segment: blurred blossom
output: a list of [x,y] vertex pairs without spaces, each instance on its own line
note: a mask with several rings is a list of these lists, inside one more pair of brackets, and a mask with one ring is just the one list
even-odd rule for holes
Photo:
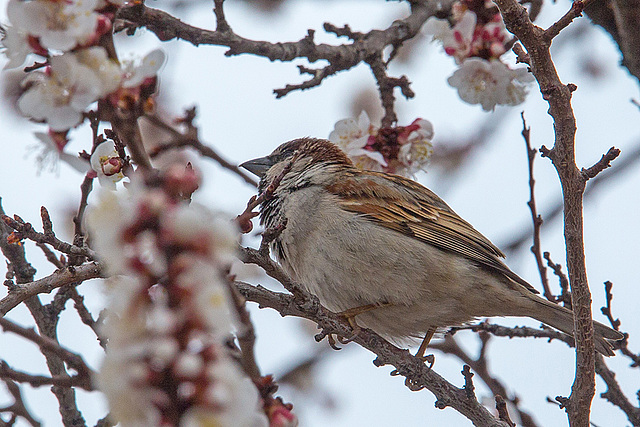
[[[136,178],[125,190],[104,192],[98,204],[89,211],[87,217],[92,243],[113,276],[108,282],[109,312],[103,331],[109,340],[105,359],[98,378],[98,385],[107,397],[113,418],[124,426],[137,425],[224,426],[268,426],[268,421],[257,388],[228,354],[224,342],[231,331],[235,320],[230,309],[225,280],[229,262],[235,251],[237,234],[233,222],[194,203],[188,204],[173,195],[180,193],[168,187],[183,186],[176,175],[169,179],[159,178],[163,183],[160,188],[146,188]],[[192,177],[184,173],[185,185],[192,185]]]
[[29,37],[27,33],[18,28],[11,26],[3,26],[4,29],[1,43],[3,48],[3,53],[9,60],[4,67],[5,70],[19,67],[23,65],[27,57],[32,51],[32,50],[29,44]]
[[79,62],[75,54],[70,53],[50,58],[50,67],[44,72],[33,72],[27,75],[22,84],[28,88],[18,101],[18,106],[23,113],[37,120],[45,121],[55,131],[64,131],[77,125],[83,118],[82,114],[85,109],[100,97],[102,85],[98,75],[90,68]]
[[407,176],[411,176],[420,170],[422,170],[426,167],[433,152],[433,146],[431,142],[434,132],[432,123],[423,119],[416,119],[412,124],[404,128],[402,132],[398,135],[398,140],[401,146],[398,155],[398,160],[400,164],[396,173]]
[[434,40],[439,40],[443,45],[445,52],[449,55],[454,57],[457,63],[461,62],[470,55],[476,27],[476,14],[467,10],[452,28],[447,21],[431,17],[425,25],[425,31],[429,34],[433,35]]
[[97,174],[99,181],[102,186],[112,190],[116,190],[116,183],[124,178],[124,174],[122,170],[124,165],[124,161],[117,152],[113,141],[105,141],[97,146],[90,159],[90,163],[92,168]]
[[291,405],[282,404],[280,401],[276,401],[274,405],[269,408],[269,415],[270,427],[298,427],[298,418],[291,411]]
[[100,97],[103,97],[117,90],[121,83],[123,78],[123,73],[119,64],[115,61],[109,58],[107,52],[103,47],[97,46],[87,48],[76,51],[75,55],[78,62],[92,70],[98,78],[100,85]]
[[157,73],[164,63],[166,57],[162,49],[155,49],[140,60],[122,60],[122,81],[118,90],[109,95],[108,100],[114,106],[120,109],[129,109],[136,105],[142,104],[145,112],[150,112],[153,108],[153,102],[144,102],[153,100],[149,97],[155,90],[157,79]]
[[82,46],[92,38],[98,26],[100,15],[94,10],[97,5],[97,0],[71,0],[67,1],[37,0],[28,1],[10,0],[7,9],[7,15],[12,25],[22,31],[38,39],[38,44],[47,49],[67,51],[77,46]]
[[53,132],[46,133],[40,132],[35,132],[34,134],[40,143],[28,147],[35,153],[35,158],[39,173],[43,170],[57,173],[59,170],[59,162],[62,161],[81,173],[88,173],[89,167],[87,161],[76,155],[72,155],[63,151],[67,142],[66,135]]
[[412,176],[418,171],[425,168],[432,153],[433,126],[429,121],[422,119],[417,119],[408,126],[398,126],[390,128],[379,128],[371,125],[368,115],[363,110],[357,121],[353,119],[346,119],[338,121],[328,139],[342,149],[358,168],[365,170],[380,171],[388,172],[406,176]]
[[76,126],[83,120],[83,114],[94,102],[111,94],[115,95],[114,103],[118,102],[118,93],[123,86],[127,92],[134,90],[136,99],[140,97],[140,86],[147,84],[149,80],[153,80],[164,60],[164,53],[160,50],[155,50],[148,54],[140,63],[126,62],[122,67],[108,57],[106,50],[101,47],[96,46],[49,58],[50,66],[43,71],[30,72],[22,83],[26,90],[17,103],[23,113],[37,120],[46,122],[55,131],[64,131]]
[[140,60],[126,60],[122,61],[123,82],[121,87],[130,88],[140,86],[147,79],[155,77],[165,61],[165,55],[163,49],[155,49]]
[[510,39],[510,35],[505,27],[497,7],[491,2],[480,2],[472,0],[461,0],[454,3],[452,7],[451,24],[446,20],[430,18],[425,25],[425,31],[443,44],[445,52],[453,57],[460,67],[448,80],[449,84],[457,89],[460,97],[463,101],[473,104],[481,104],[485,111],[492,111],[496,105],[518,105],[524,101],[527,93],[526,85],[534,80],[525,68],[512,70],[499,59],[507,50],[506,46]]
[[457,90],[461,99],[471,104],[481,104],[485,111],[492,111],[497,104],[502,105],[518,105],[525,100],[527,92],[527,84],[534,80],[533,76],[524,68],[520,68],[513,70],[498,60],[489,61],[478,58],[469,58],[463,62],[462,66],[448,79],[448,83]]

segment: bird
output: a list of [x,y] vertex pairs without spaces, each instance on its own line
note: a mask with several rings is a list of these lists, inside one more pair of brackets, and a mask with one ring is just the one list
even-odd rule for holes
[[[505,255],[484,236],[458,215],[437,194],[415,181],[398,175],[357,169],[341,149],[328,140],[306,137],[283,143],[267,156],[247,161],[239,166],[260,177],[259,191],[263,192],[271,186],[269,195],[260,205],[260,220],[265,229],[281,228],[270,244],[273,255],[286,272],[329,309],[347,317],[353,326],[368,328],[397,344],[423,339],[417,356],[423,356],[430,339],[435,333],[485,317],[530,317],[572,336],[574,324],[572,311],[539,296],[535,288],[507,267],[503,260]],[[595,350],[606,356],[614,355],[612,342],[625,337],[620,332],[594,321]]]

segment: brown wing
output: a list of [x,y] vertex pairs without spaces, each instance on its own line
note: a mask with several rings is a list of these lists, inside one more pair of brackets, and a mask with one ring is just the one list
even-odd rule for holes
[[534,293],[539,293],[533,287],[510,270],[502,261],[504,254],[485,237],[460,217],[443,201],[434,193],[414,181],[398,176],[379,173],[354,171],[348,178],[327,187],[327,190],[339,197],[342,208],[348,211],[360,214],[364,217],[380,225],[412,237],[443,250],[458,254],[500,273],[522,285]]

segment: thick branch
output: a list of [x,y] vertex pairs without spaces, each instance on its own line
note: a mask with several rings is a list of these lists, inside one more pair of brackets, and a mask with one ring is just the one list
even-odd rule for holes
[[576,125],[571,102],[571,92],[576,89],[574,85],[565,85],[561,83],[550,55],[550,39],[547,33],[531,23],[525,8],[513,0],[495,0],[504,18],[507,29],[517,36],[529,54],[531,69],[539,85],[543,97],[549,104],[549,113],[554,119],[555,141],[553,148],[542,151],[544,155],[551,159],[558,173],[563,190],[564,210],[564,234],[567,253],[567,264],[571,286],[574,317],[574,330],[576,341],[576,373],[571,395],[566,404],[570,425],[584,427],[589,426],[591,402],[595,393],[595,365],[594,336],[591,309],[591,296],[587,282],[583,234],[583,211],[582,198],[585,186],[585,181],[575,162],[575,139]]
[[[412,385],[429,389],[437,398],[436,407],[443,409],[449,405],[468,418],[477,426],[506,426],[506,424],[498,420],[483,406],[475,399],[469,398],[463,388],[455,387],[424,364],[420,359],[413,356],[406,350],[402,350],[394,346],[369,329],[363,329],[352,340],[377,355],[374,363],[377,367],[389,364],[395,367],[397,373],[410,379]],[[250,301],[256,302],[262,307],[267,307],[275,309],[283,316],[293,316],[305,318],[314,321],[322,330],[321,336],[328,334],[336,334],[340,336],[352,336],[352,330],[344,319],[322,307],[315,298],[302,291],[297,297],[287,294],[272,292],[260,286],[254,286],[236,281],[236,286],[241,294]]]
[[8,295],[0,300],[0,316],[3,316],[19,304],[29,298],[42,293],[48,293],[57,288],[74,283],[81,283],[84,281],[95,278],[103,277],[102,269],[98,263],[93,262],[77,267],[69,267],[59,270],[44,278],[31,282],[23,284],[16,284],[9,289]]
[[118,18],[128,21],[135,26],[143,26],[154,32],[159,39],[163,41],[178,38],[189,42],[197,46],[204,44],[228,47],[227,56],[249,54],[265,57],[272,61],[291,61],[297,58],[305,58],[312,63],[322,59],[328,61],[330,66],[322,69],[321,75],[314,73],[313,82],[283,89],[276,93],[281,96],[293,89],[303,89],[316,85],[317,81],[341,71],[350,69],[374,55],[380,55],[386,46],[400,46],[402,42],[415,36],[427,19],[435,14],[439,7],[437,2],[412,2],[410,17],[394,21],[386,30],[373,30],[345,44],[339,45],[319,44],[315,43],[313,30],[297,42],[274,43],[247,39],[234,33],[224,18],[220,1],[216,3],[217,31],[211,31],[191,26],[163,11],[147,7],[143,4],[137,4],[119,9]]

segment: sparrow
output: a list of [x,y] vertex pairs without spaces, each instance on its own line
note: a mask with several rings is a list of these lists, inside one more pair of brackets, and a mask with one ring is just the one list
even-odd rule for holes
[[[398,345],[423,337],[418,353],[421,357],[434,332],[473,321],[478,318],[501,316],[530,317],[570,335],[575,327],[571,310],[540,297],[536,289],[508,268],[503,261],[504,254],[484,236],[458,215],[437,195],[417,182],[397,175],[357,169],[342,150],[326,139],[302,138],[284,143],[267,156],[248,161],[240,165],[260,178],[259,190],[263,191],[275,181],[280,180],[275,189],[260,205],[260,219],[265,228],[284,227],[270,245],[276,259],[290,276],[318,298],[324,306],[353,320],[357,315],[357,325],[369,328]],[[594,321],[595,349],[606,357],[614,354],[610,340],[622,340],[623,334]]]

